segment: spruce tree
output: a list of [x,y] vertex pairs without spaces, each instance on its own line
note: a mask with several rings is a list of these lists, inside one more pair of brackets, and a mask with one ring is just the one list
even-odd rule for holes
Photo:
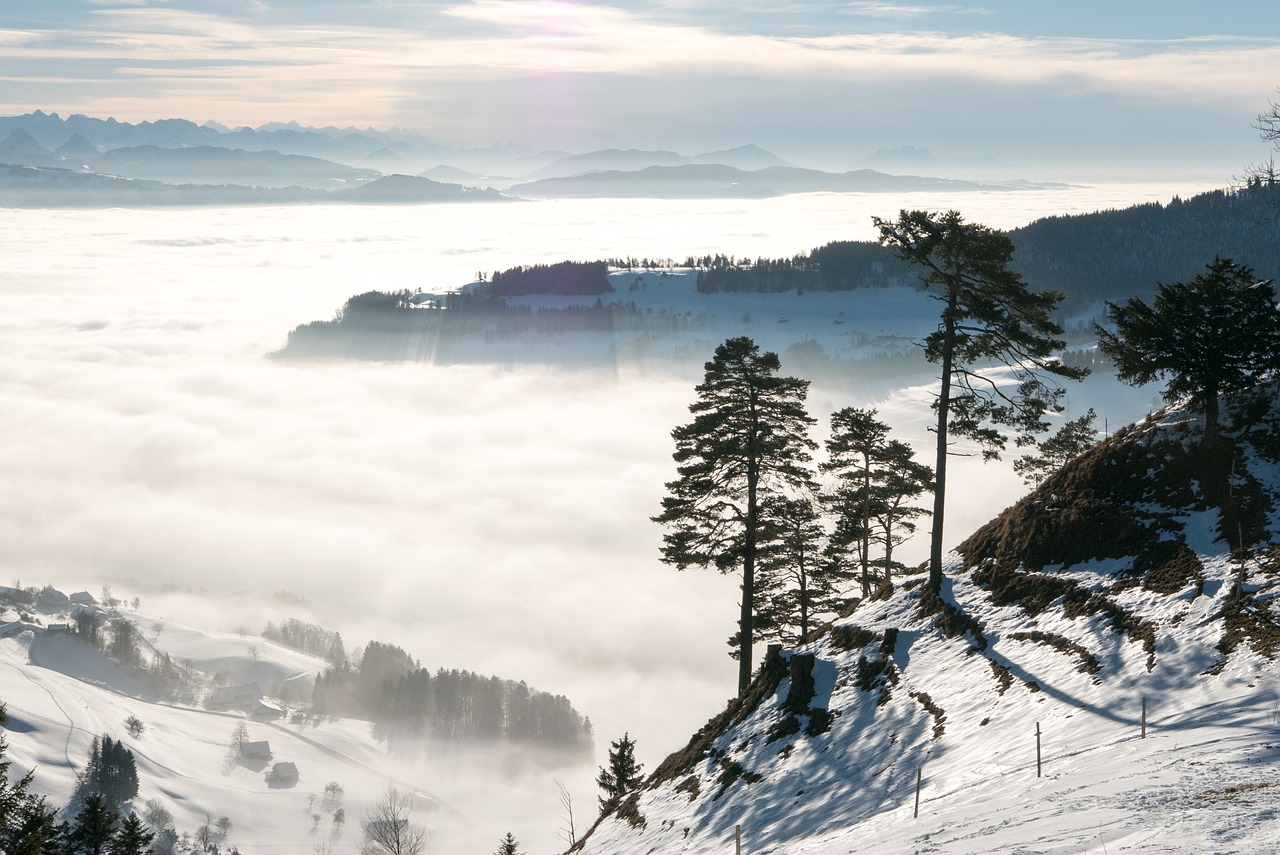
[[518,848],[519,843],[509,831],[500,842],[499,849],[495,851],[495,855],[521,855]]
[[146,855],[151,852],[150,845],[155,836],[152,832],[148,831],[145,825],[132,810],[129,815],[121,824],[108,848],[109,855]]
[[72,852],[78,855],[103,855],[114,836],[117,822],[117,815],[100,793],[92,792],[85,796],[81,808],[73,820],[71,830],[67,837]]
[[762,352],[750,338],[736,337],[723,342],[705,367],[705,380],[694,388],[698,398],[690,405],[693,421],[671,432],[676,443],[675,460],[679,477],[666,485],[671,494],[662,500],[663,512],[652,519],[666,526],[662,560],[679,568],[712,566],[723,572],[740,572],[742,595],[739,620],[739,693],[745,692],[751,680],[756,596],[756,566],[760,555],[764,502],[769,496],[794,494],[811,488],[810,451],[816,447],[806,433],[813,420],[803,408],[809,383],[796,378],[778,376],[780,362],[776,353]]
[[1135,297],[1120,305],[1108,302],[1108,318],[1115,332],[1097,326],[1100,347],[1113,361],[1120,380],[1133,384],[1145,384],[1162,377],[1168,380],[1162,395],[1170,402],[1187,397],[1193,410],[1204,415],[1203,445],[1210,446],[1217,437],[1220,395],[1250,389],[1266,374],[1280,366],[1280,322],[1273,279],[1259,282],[1251,269],[1227,259],[1217,258],[1189,283],[1160,284],[1151,305]]
[[[938,392],[933,403],[936,417],[933,515],[926,608],[931,608],[941,592],[947,465],[952,436],[966,437],[980,446],[984,459],[998,459],[1008,440],[1000,428],[1013,429],[1019,446],[1033,444],[1035,435],[1048,429],[1044,414],[1061,411],[1062,379],[1081,379],[1088,371],[1064,365],[1054,354],[1063,347],[1061,327],[1050,316],[1062,297],[1053,291],[1034,293],[1009,266],[1014,247],[1006,233],[981,225],[966,223],[959,212],[934,213],[902,210],[896,222],[872,218],[880,233],[880,244],[893,248],[900,259],[924,268],[922,283],[931,296],[943,304],[938,328],[923,339],[925,358],[940,366]],[[1003,366],[1014,382],[1008,385],[990,371],[993,366]]]
[[619,804],[623,796],[638,788],[643,779],[641,775],[642,765],[636,763],[634,755],[635,742],[629,739],[629,733],[625,733],[621,739],[612,742],[607,766],[601,768],[597,777],[597,783],[605,795],[599,798],[601,813],[611,810]]

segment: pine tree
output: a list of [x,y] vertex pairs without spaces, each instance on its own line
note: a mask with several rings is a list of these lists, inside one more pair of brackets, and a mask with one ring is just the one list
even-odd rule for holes
[[521,855],[518,848],[519,843],[509,831],[501,841],[499,848],[494,855]]
[[643,779],[641,774],[642,764],[637,764],[634,755],[635,742],[629,739],[629,733],[625,733],[621,739],[612,742],[607,766],[601,768],[597,777],[597,783],[605,795],[599,798],[601,813],[611,810],[619,804],[623,796],[638,788]]
[[831,434],[826,444],[829,460],[822,465],[823,471],[837,477],[837,487],[823,498],[836,521],[828,555],[832,563],[839,567],[853,560],[864,599],[871,595],[875,580],[872,568],[880,568],[879,581],[888,581],[900,564],[893,559],[893,551],[915,528],[913,520],[927,512],[913,504],[916,499],[932,488],[933,473],[930,468],[915,461],[912,449],[902,441],[890,438],[888,425],[878,419],[876,410],[849,407],[835,412],[831,417]]
[[129,815],[121,824],[108,848],[109,855],[147,855],[150,851],[150,845],[155,835],[148,830],[137,814],[131,811]]
[[[1014,246],[1005,233],[977,224],[967,224],[957,210],[940,214],[902,210],[896,222],[872,218],[880,233],[880,244],[893,248],[900,259],[925,268],[921,283],[943,304],[939,327],[922,342],[926,359],[940,366],[939,386],[934,406],[936,416],[933,519],[926,607],[931,607],[941,592],[947,465],[951,436],[967,437],[981,447],[984,459],[997,459],[1008,442],[1000,427],[1013,429],[1019,445],[1032,444],[1035,435],[1048,429],[1044,414],[1061,411],[1059,379],[1081,379],[1088,371],[1067,366],[1052,355],[1063,347],[1061,327],[1050,318],[1062,295],[1055,292],[1032,293],[1020,275],[1009,268]],[[1016,385],[1006,385],[988,370],[993,364],[1007,367]]]
[[1266,374],[1280,366],[1280,323],[1273,280],[1258,281],[1252,269],[1218,257],[1189,283],[1160,284],[1151,305],[1135,297],[1120,305],[1108,303],[1108,317],[1116,332],[1097,327],[1100,348],[1113,360],[1120,380],[1134,384],[1146,384],[1158,378],[1168,378],[1163,395],[1168,402],[1187,397],[1192,408],[1206,417],[1202,443],[1207,447],[1217,439],[1220,395],[1250,389]]
[[792,629],[791,639],[800,644],[804,643],[819,616],[828,616],[839,610],[832,566],[823,560],[823,545],[825,534],[817,507],[810,497],[793,498],[774,496],[765,501],[762,513],[765,519],[764,544],[760,561],[760,581],[758,587],[762,602],[758,603],[757,638],[776,637],[784,641],[784,629]]
[[1097,431],[1094,425],[1096,414],[1091,407],[1084,415],[1066,422],[1058,431],[1037,445],[1037,453],[1024,456],[1013,462],[1014,470],[1021,475],[1025,484],[1032,486],[1040,484],[1048,476],[1062,467],[1068,461],[1082,453],[1095,444]]
[[662,500],[663,512],[653,519],[669,528],[664,537],[662,560],[679,568],[713,566],[722,572],[741,571],[742,595],[739,622],[739,694],[745,691],[751,681],[756,597],[756,566],[760,556],[763,502],[771,495],[787,495],[811,489],[810,452],[815,446],[806,433],[813,420],[804,409],[808,381],[777,375],[781,365],[775,352],[761,353],[751,338],[741,337],[726,340],[705,365],[705,378],[695,389],[698,398],[689,408],[695,420],[673,430],[678,479],[665,485],[672,494]]
[[85,796],[81,807],[73,821],[71,830],[67,837],[72,852],[78,855],[104,855],[115,833],[117,818],[115,812],[100,793],[92,792]]

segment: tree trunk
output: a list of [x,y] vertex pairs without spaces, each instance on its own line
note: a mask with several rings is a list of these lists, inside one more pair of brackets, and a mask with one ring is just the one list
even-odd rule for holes
[[759,429],[756,391],[752,389],[750,403],[750,432],[748,440],[747,471],[747,507],[743,562],[742,599],[740,616],[738,696],[744,695],[751,682],[753,672],[754,592],[754,577],[756,560],[758,515],[757,496],[759,476],[759,459],[758,437]]
[[1205,419],[1205,426],[1203,435],[1202,444],[1206,448],[1212,446],[1217,438],[1219,418],[1219,402],[1216,390],[1206,390],[1204,411]]
[[948,427],[950,396],[955,342],[955,317],[957,309],[957,296],[954,289],[950,289],[944,319],[944,342],[942,352],[940,390],[937,407],[935,476],[928,587],[935,596],[940,594],[942,578],[944,517],[948,447]]

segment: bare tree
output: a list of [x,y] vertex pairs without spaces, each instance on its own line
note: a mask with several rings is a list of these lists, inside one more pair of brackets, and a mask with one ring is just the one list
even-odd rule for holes
[[360,847],[360,855],[420,855],[426,851],[428,836],[425,829],[410,822],[412,796],[402,792],[392,785],[388,785],[379,801],[372,807],[366,816],[365,825],[366,840]]
[[563,813],[562,818],[563,824],[559,831],[558,836],[571,848],[577,844],[577,838],[573,810],[572,796],[563,781],[557,779],[555,783],[559,794],[559,800]]

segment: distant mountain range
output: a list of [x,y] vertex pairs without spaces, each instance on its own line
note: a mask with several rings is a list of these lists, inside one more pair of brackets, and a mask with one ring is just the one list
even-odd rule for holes
[[201,125],[182,119],[136,123],[38,111],[0,119],[0,206],[204,204],[271,204],[303,202],[419,203],[449,201],[494,201],[510,198],[756,198],[803,192],[848,192],[1004,190],[1033,186],[1030,182],[985,182],[893,175],[868,169],[837,173],[800,168],[753,144],[689,156],[666,150],[610,149],[577,154],[508,145],[472,150],[450,149],[411,131],[344,128],[306,128],[293,123],[233,129],[210,122]]

